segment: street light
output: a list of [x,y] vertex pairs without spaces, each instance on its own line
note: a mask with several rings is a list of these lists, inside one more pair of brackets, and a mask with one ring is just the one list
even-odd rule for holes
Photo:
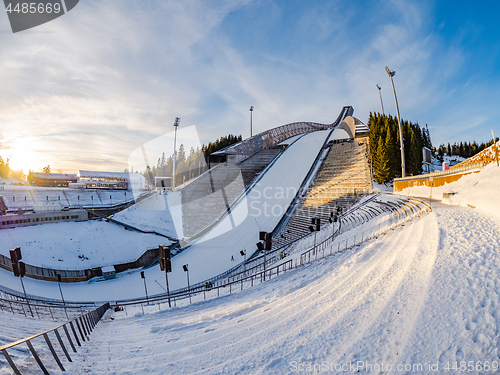
[[404,153],[403,136],[401,124],[400,120],[400,116],[397,98],[393,81],[393,76],[395,75],[395,71],[390,71],[388,67],[386,65],[385,69],[391,80],[395,101],[397,112],[400,139],[401,153],[401,159],[402,177],[404,178],[406,174],[405,171],[405,160]]
[[252,105],[249,110],[250,112],[250,137],[252,137],[252,119],[253,121],[252,116],[254,107]]
[[146,282],[145,273],[146,272],[142,271],[140,273],[141,277],[144,281],[145,292],[146,296],[146,300],[148,301],[148,295]]
[[[62,276],[59,274],[57,274],[57,276],[58,284],[61,296],[63,303],[64,307],[65,306],[65,302],[63,294],[61,287]],[[64,309],[65,310],[65,314],[67,318],[68,320],[69,318],[67,312],[66,306]]]
[[175,181],[176,161],[176,137],[177,129],[179,125],[180,118],[176,117],[175,120],[174,125],[173,125],[175,129],[174,138],[174,154],[173,163],[172,182],[172,191],[175,187]]
[[184,264],[186,265],[183,265],[183,269],[187,274],[187,279],[188,291],[190,303],[191,303],[190,285],[189,280],[189,275],[188,264]]
[[378,88],[380,97],[381,104],[383,115],[385,115],[384,110],[382,98],[381,93],[381,88],[377,83],[376,86]]

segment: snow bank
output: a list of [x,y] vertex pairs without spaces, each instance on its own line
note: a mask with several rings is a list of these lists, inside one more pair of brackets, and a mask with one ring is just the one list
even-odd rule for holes
[[147,250],[155,247],[166,242],[164,238],[154,235],[125,230],[123,227],[103,221],[89,221],[85,222],[71,222],[47,224],[0,230],[0,253],[8,257],[10,250],[17,246],[21,247],[24,262],[33,265],[57,269],[85,269],[134,261],[138,258]]
[[[500,169],[495,163],[491,163],[478,173],[474,173],[464,176],[459,180],[452,183],[446,184],[444,186],[432,188],[432,199],[436,199],[440,200],[445,204],[461,206],[473,206],[495,214],[500,216],[500,198],[499,194],[500,178]],[[403,190],[396,194],[415,196],[426,198],[430,198],[431,194],[431,188],[427,187],[412,187]],[[456,193],[448,198],[443,198],[443,193]]]

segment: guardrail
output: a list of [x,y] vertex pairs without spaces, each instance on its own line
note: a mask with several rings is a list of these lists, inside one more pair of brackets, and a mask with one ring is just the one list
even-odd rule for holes
[[[6,345],[0,346],[0,350],[16,375],[21,375],[21,373],[10,356],[7,350],[16,346],[26,343],[33,357],[44,374],[48,375],[49,373],[33,346],[32,341],[37,338],[42,336],[48,348],[61,371],[66,371],[48,335],[53,332],[66,359],[70,362],[72,361],[67,348],[58,330],[62,328],[68,343],[74,353],[77,352],[75,344],[81,347],[81,342],[90,340],[88,337],[109,307],[109,303],[107,303],[89,312],[85,313],[54,328],[34,335],[14,342]],[[71,338],[70,330],[73,335],[73,339]]]
[[[287,259],[272,267],[268,267],[267,260],[265,270],[262,264],[235,275],[224,275],[225,280],[220,280],[214,283],[200,284],[193,288],[177,290],[170,294],[171,302],[175,308],[179,302],[189,298],[189,304],[196,297],[201,301],[208,297],[217,298],[223,295],[231,294],[236,290],[243,290],[245,286],[252,287],[258,282],[262,282],[321,258],[341,253],[388,231],[425,212],[431,211],[430,207],[424,202],[416,199],[411,199],[412,205],[408,204],[409,199],[402,199],[396,204],[390,204],[391,210],[385,212],[389,217],[389,222],[385,225],[380,224],[348,238],[338,241],[336,245],[333,245],[338,237],[357,224],[345,219],[339,229],[324,240],[308,248],[301,253],[299,260]],[[157,304],[159,310],[161,310],[161,303],[165,303],[168,298],[166,294],[148,299],[115,301],[110,307],[140,306],[144,314],[144,306]],[[332,232],[331,225],[325,225],[322,230]],[[245,274],[252,269],[258,271],[249,275]],[[330,246],[329,252],[325,250]]]
[[444,171],[438,172],[435,171],[427,174],[412,176],[401,178],[395,178],[393,182],[403,181],[423,179],[427,179],[431,177],[438,177],[450,175],[457,174],[473,170],[479,170],[484,168],[484,163],[482,162],[478,162],[462,166],[456,167],[452,167]]
[[17,300],[5,298],[0,298],[0,311],[9,313],[23,315],[26,317],[29,315],[41,319],[48,317],[53,320],[57,320],[63,318],[62,313],[65,315],[65,319],[69,319],[69,315],[74,316],[76,314],[84,314],[84,305],[66,305],[39,303],[28,302],[24,300]]

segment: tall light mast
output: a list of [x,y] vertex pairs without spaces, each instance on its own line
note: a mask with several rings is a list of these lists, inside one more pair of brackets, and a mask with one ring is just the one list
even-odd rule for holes
[[176,117],[175,120],[174,125],[173,125],[175,129],[174,138],[174,152],[173,163],[172,182],[172,191],[175,187],[175,182],[176,162],[176,136],[178,125],[179,127],[180,118]]
[[401,157],[402,178],[406,176],[405,169],[405,160],[404,153],[403,136],[402,129],[400,120],[400,116],[397,98],[393,81],[393,76],[395,75],[395,71],[390,71],[390,69],[386,66],[385,68],[391,80],[394,95],[397,112],[400,139]]

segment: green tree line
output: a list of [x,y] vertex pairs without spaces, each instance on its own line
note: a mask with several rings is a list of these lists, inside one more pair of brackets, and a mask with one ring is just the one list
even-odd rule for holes
[[[377,113],[374,114],[370,113],[368,123],[370,130],[370,149],[372,157],[372,166],[374,178],[378,183],[386,183],[397,177],[401,177],[401,154],[400,147],[399,128],[397,118]],[[432,150],[432,143],[428,127],[421,128],[418,123],[413,123],[403,120],[401,123],[403,134],[403,143],[405,152],[406,174],[411,175],[421,174],[423,157],[422,152],[422,147],[426,147]]]
[[[176,175],[191,170],[195,170],[204,167],[209,155],[215,152],[242,140],[242,135],[237,136],[231,134],[221,137],[215,141],[196,149],[192,148],[187,153],[183,144],[180,145],[177,151],[176,164]],[[163,153],[158,159],[156,165],[142,173],[148,180],[151,172],[151,177],[172,177],[173,163],[173,154],[168,156]]]
[[[493,140],[486,143],[483,142],[479,144],[475,141],[471,142],[456,142],[453,144],[448,143],[448,145],[442,144],[438,147],[434,148],[434,152],[441,161],[445,154],[449,156],[456,155],[466,158],[472,157],[478,153],[489,147],[493,144]],[[496,141],[500,140],[496,136]]]

